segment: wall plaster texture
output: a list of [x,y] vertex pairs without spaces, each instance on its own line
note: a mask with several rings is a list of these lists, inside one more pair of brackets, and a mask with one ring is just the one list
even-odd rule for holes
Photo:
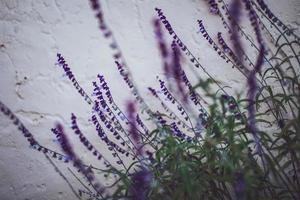
[[[60,151],[58,144],[53,141],[54,135],[49,131],[57,120],[69,127],[71,111],[77,114],[81,128],[101,151],[108,153],[103,143],[99,143],[93,127],[88,120],[92,110],[81,98],[66,78],[62,76],[63,72],[55,65],[57,52],[62,53],[74,72],[80,84],[91,94],[92,90],[92,83],[98,73],[103,73],[119,106],[124,108],[125,102],[130,98],[129,93],[116,68],[107,40],[105,40],[97,27],[97,22],[87,0],[0,0],[0,99],[19,117],[40,143],[55,150]],[[199,0],[102,0],[102,4],[105,17],[107,22],[112,29],[141,92],[151,105],[156,105],[147,90],[147,86],[158,87],[156,76],[164,77],[153,31],[152,20],[155,15],[154,7],[162,8],[177,33],[213,76],[234,88],[229,93],[240,90],[244,87],[245,79],[236,71],[219,59],[211,48],[198,32],[196,19],[202,19],[206,25],[209,32],[215,36],[218,31],[224,31],[218,18],[209,14],[204,2]],[[32,200],[77,199],[66,182],[53,167],[42,153],[31,149],[25,139],[6,117],[1,112],[0,117],[0,200]],[[266,0],[270,7],[281,19],[292,27],[298,27],[300,15],[300,4],[298,0]],[[87,163],[97,164],[82,147],[69,129],[67,129],[76,150]],[[70,165],[52,160],[65,175],[76,190],[83,187],[74,178],[67,169]],[[246,22],[243,27],[251,35],[252,30]],[[191,65],[186,61],[185,66]]]

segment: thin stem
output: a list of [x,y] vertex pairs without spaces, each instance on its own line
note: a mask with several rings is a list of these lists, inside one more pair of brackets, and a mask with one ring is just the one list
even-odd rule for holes
[[279,29],[275,23],[266,16],[264,12],[262,12],[260,8],[259,8],[255,2],[251,1],[252,4],[255,5],[255,6],[260,13],[265,16],[265,17],[277,30],[282,36],[286,41],[288,45],[291,49],[293,53],[294,54],[297,61],[300,66],[300,60],[293,47],[290,43],[289,41],[283,32]]

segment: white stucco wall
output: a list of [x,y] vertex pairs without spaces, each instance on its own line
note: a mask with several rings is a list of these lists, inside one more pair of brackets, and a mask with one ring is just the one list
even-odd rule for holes
[[[55,65],[57,52],[62,53],[69,64],[81,85],[91,94],[92,90],[92,82],[98,73],[104,74],[119,105],[124,108],[124,102],[129,99],[129,93],[117,70],[109,48],[109,44],[102,35],[97,27],[97,22],[87,0],[0,0],[0,100],[11,108],[40,142],[44,145],[60,151],[58,144],[52,141],[54,137],[50,130],[57,120],[69,126],[71,112],[77,114],[82,129],[96,145],[98,140],[94,129],[87,120],[90,116],[91,109],[82,99],[66,78],[62,76],[63,71]],[[102,0],[102,4],[106,21],[112,30],[121,48],[135,80],[145,98],[151,102],[153,100],[147,92],[147,86],[157,87],[156,75],[163,76],[159,54],[153,32],[152,20],[155,15],[154,7],[161,7],[177,33],[185,43],[212,75],[239,90],[243,87],[244,79],[234,70],[217,57],[215,53],[198,32],[197,19],[202,19],[213,36],[218,31],[223,30],[220,21],[217,17],[209,15],[204,2],[200,0]],[[4,115],[0,112],[0,199],[6,200],[45,199],[72,199],[76,198],[66,183],[50,164],[42,153],[30,149],[25,139]],[[293,27],[298,27],[300,14],[299,0],[268,0],[269,5],[276,14],[285,22]],[[71,166],[54,160],[57,165],[70,180],[75,189],[82,188],[66,168]],[[88,156],[76,138],[70,138],[75,146],[81,146],[76,149],[88,164],[90,162],[97,166],[97,162]],[[98,144],[98,148],[107,152],[103,145]]]

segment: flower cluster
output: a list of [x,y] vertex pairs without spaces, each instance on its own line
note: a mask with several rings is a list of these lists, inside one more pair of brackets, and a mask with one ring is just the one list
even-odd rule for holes
[[170,125],[171,128],[175,136],[176,136],[182,140],[187,140],[185,141],[190,142],[192,141],[192,137],[188,136],[181,131],[178,127],[175,122],[172,122]]
[[218,14],[220,12],[218,6],[218,5],[215,0],[205,0],[208,4],[210,7],[210,12],[213,14]]
[[157,112],[155,116],[156,116],[157,119],[162,126],[166,126],[167,125],[167,121],[164,119],[163,118],[161,114]]
[[159,79],[160,85],[160,87],[163,93],[169,101],[173,104],[177,103],[178,104],[177,107],[180,112],[181,115],[186,117],[184,118],[187,122],[188,121],[188,117],[186,112],[182,106],[181,105],[180,106],[178,102],[171,93],[165,85],[165,82],[163,80]]
[[115,61],[116,64],[118,68],[120,74],[123,78],[123,79],[126,83],[129,88],[130,88],[131,92],[137,101],[138,102],[142,104],[143,104],[144,108],[145,106],[147,110],[147,113],[149,113],[151,112],[147,105],[145,103],[143,99],[140,95],[137,88],[136,87],[133,83],[131,79],[131,77],[129,72],[130,71],[125,68],[125,64],[122,64],[117,61]]
[[110,104],[114,104],[112,103],[114,102],[109,88],[105,80],[103,75],[98,74],[97,76],[103,89],[105,90],[105,94],[108,99],[108,101]]
[[150,131],[149,130],[141,119],[138,113],[136,116],[136,121],[139,126],[143,129],[146,135],[149,135]]
[[130,187],[129,192],[131,196],[130,199],[135,200],[144,200],[148,199],[147,196],[147,194],[150,188],[150,184],[152,179],[152,175],[150,171],[145,167],[141,167],[141,169],[131,175],[132,179],[132,183]]
[[[95,83],[97,82],[93,82],[95,95],[99,99],[100,103],[97,101],[95,101],[95,105],[94,109],[98,114],[100,118],[105,125],[108,130],[113,133],[113,134],[117,140],[121,139],[123,140],[121,143],[124,147],[125,143],[129,146],[128,142],[125,142],[125,141],[117,131],[118,130],[120,131],[128,137],[129,135],[124,129],[114,113],[112,111],[106,102],[103,96],[100,87]],[[115,109],[113,110],[118,110],[118,116],[120,116],[120,119],[124,121],[127,125],[131,123],[129,119],[121,112],[119,108],[114,105],[113,105]],[[107,87],[106,82],[103,82],[102,87],[103,88]],[[105,117],[105,116],[104,112],[108,113],[108,117]],[[111,104],[115,104],[114,103],[111,96]],[[137,131],[138,131],[143,135],[139,130],[137,127]],[[100,104],[102,108],[102,111],[99,106]],[[110,117],[109,121],[105,118],[107,118]],[[143,126],[142,128],[144,129],[147,127]],[[115,128],[114,128],[112,124],[114,124]],[[134,145],[132,141],[130,142]]]
[[99,1],[100,0],[90,0],[91,8],[95,11],[95,15],[98,21],[100,29],[106,39],[110,39],[112,40],[110,44],[111,49],[114,51],[113,56],[114,59],[117,60],[121,60],[123,59],[122,56],[121,50],[120,50],[118,45],[115,40],[112,32],[109,28],[105,22],[103,14],[101,5]]
[[165,15],[163,13],[161,9],[157,8],[154,9],[157,11],[160,20],[164,25],[166,29],[167,29],[169,34],[173,37],[173,39],[177,44],[182,51],[189,57],[191,62],[193,63],[196,68],[200,68],[204,69],[199,62],[191,52],[186,46],[180,39],[171,26],[171,25],[168,20],[167,20]]
[[131,81],[129,77],[129,74],[127,73],[126,72],[123,65],[117,61],[115,61],[116,64],[118,68],[119,72],[123,78],[124,80],[127,84],[130,89],[132,89],[134,87],[132,82]]
[[168,117],[174,120],[178,119],[177,118],[177,116],[173,113],[175,112],[172,112],[164,102],[159,96],[156,90],[150,87],[148,87],[148,89],[154,97],[158,99],[160,102],[160,103],[165,111],[167,114],[168,112]]
[[[218,32],[218,41],[222,48],[224,52],[228,54],[229,56],[233,61],[238,68],[243,70],[244,73],[247,74],[249,73],[249,71],[244,65],[241,61],[241,57],[240,59],[226,43],[222,36],[222,33],[220,32]],[[245,60],[249,60],[249,66],[255,67],[251,61],[248,57],[247,55],[243,54],[246,58]],[[242,53],[244,53],[243,51]]]
[[186,94],[185,87],[183,87],[183,83],[181,77],[181,72],[182,70],[180,61],[181,59],[181,55],[178,46],[177,46],[175,41],[173,41],[172,44],[172,50],[173,48],[172,55],[172,62],[171,66],[172,71],[172,75],[175,80],[177,88],[177,92],[181,97],[184,103],[187,103],[187,98],[188,96]]
[[221,100],[223,100],[226,104],[230,113],[233,113],[235,117],[235,119],[240,120],[242,119],[242,114],[239,110],[238,104],[236,103],[235,99],[231,96],[229,96],[224,94],[222,95],[221,96]]
[[[100,101],[101,102],[105,101],[100,90],[103,89],[105,90],[105,94],[108,99],[109,104],[112,105],[112,109],[117,112],[117,114],[123,122],[124,120],[126,124],[129,124],[130,122],[125,115],[121,110],[115,103],[112,96],[108,86],[104,78],[104,76],[100,75],[98,75],[99,81],[100,79],[101,88],[97,86],[96,82],[95,84],[94,82],[93,84],[95,88],[94,91],[98,91],[95,94]],[[143,123],[139,117],[138,125],[139,124],[147,135],[148,132],[149,134],[149,131]],[[125,132],[120,124],[117,119],[115,125],[116,126],[124,132]],[[111,109],[107,108],[106,111],[109,112],[108,115],[112,115],[116,116],[111,112]],[[111,119],[114,123],[115,121],[115,117],[112,117]],[[101,105],[103,104],[102,102]]]
[[229,46],[228,46],[222,36],[222,33],[220,32],[218,32],[218,41],[222,48],[225,53],[229,53],[230,56],[233,56],[233,53]]
[[[128,146],[130,141],[133,146],[134,146],[134,142],[130,140],[129,134],[122,126],[119,120],[118,121],[118,116],[123,122],[124,120],[125,124],[130,126],[133,122],[128,119],[125,115],[120,109],[114,102],[106,82],[103,76],[99,75],[98,76],[99,80],[100,78],[101,87],[98,86],[96,82],[93,82],[94,88],[94,93],[99,101],[101,102],[95,104],[97,109],[96,111],[100,117],[100,118],[105,125],[113,134],[117,140],[122,139],[121,145],[122,143],[123,147],[126,143],[129,148],[131,148]],[[149,132],[149,131],[143,123],[139,117],[139,121],[140,120],[138,124],[142,127],[143,131],[139,131],[138,127],[135,127],[137,132],[143,137],[147,137],[146,136]],[[117,116],[114,114],[106,102],[102,94],[101,89],[105,90],[106,95],[110,102],[114,111],[117,111]],[[129,140],[125,141],[116,130],[118,130],[122,132]],[[108,113],[108,119],[110,116],[110,120],[105,119],[104,113],[103,112],[104,112]],[[100,110],[99,105],[101,105],[103,111]],[[112,123],[114,124],[115,128],[116,129],[113,128]],[[153,142],[151,142],[151,145],[153,145]]]
[[142,146],[143,148],[142,143],[141,136],[137,130],[136,116],[136,105],[132,102],[128,102],[127,105],[127,115],[130,122],[131,122],[129,126],[129,136],[132,140],[136,148],[136,154],[137,156],[141,156],[143,155]]
[[86,191],[86,190],[79,189],[78,192],[78,194],[80,197],[87,196],[91,199],[91,198],[95,198],[96,199],[100,197],[96,195],[90,191]]
[[113,56],[115,60],[115,62],[120,74],[123,78],[124,80],[127,84],[131,91],[131,92],[135,97],[138,102],[142,104],[148,114],[151,115],[151,112],[147,105],[139,94],[138,90],[137,89],[133,84],[130,72],[127,66],[124,58],[122,55],[121,49],[119,47],[116,40],[115,39],[112,32],[109,28],[105,22],[101,8],[101,6],[98,0],[90,0],[91,4],[91,8],[96,12],[96,17],[98,20],[100,27],[100,29],[103,33],[105,37],[106,38],[111,40],[110,46],[113,51],[114,51]]
[[[94,109],[97,113],[102,122],[109,131],[113,134],[116,139],[116,140],[120,140],[120,139],[122,140],[121,145],[124,146],[125,146],[125,144],[129,145],[128,142],[127,144],[123,138],[113,126],[111,122],[110,121],[106,119],[105,115],[101,110],[99,106],[99,102],[97,101],[95,101],[95,105]],[[122,153],[124,150],[121,151],[121,152]],[[121,130],[125,131],[122,129],[121,129]]]
[[[32,134],[25,126],[17,116],[6,106],[0,101],[0,111],[4,114],[11,120],[12,120],[14,125],[18,127],[18,128],[22,133],[29,143],[32,148],[45,154],[47,154],[53,158],[54,158],[60,161],[68,162],[69,160],[69,156],[65,155],[62,154],[48,148],[38,143]],[[83,166],[87,167],[89,166],[85,165]],[[93,167],[92,168],[96,169],[98,168]]]
[[265,2],[263,1],[265,0],[256,0],[256,1],[260,7],[266,14],[269,18],[270,19],[271,19],[273,23],[277,23],[277,25],[283,29],[285,31],[287,28],[287,26],[282,23],[273,13],[269,8]]
[[243,57],[242,56],[243,48],[242,44],[240,40],[238,26],[237,26],[240,22],[241,12],[242,8],[242,4],[240,0],[233,0],[230,6],[229,10],[230,18],[232,18],[234,19],[230,21],[231,33],[231,40],[233,44],[234,52],[237,56],[239,58]]
[[[106,82],[102,83],[101,87],[99,87],[97,83],[94,80],[93,84],[94,88],[93,96],[94,94],[99,101],[99,103],[97,100],[95,106],[99,107],[99,104],[105,112],[109,115],[105,117],[109,119],[112,125],[113,123],[115,127],[118,127],[118,129],[121,129],[121,126],[119,121],[118,118],[127,123],[127,119],[125,115],[122,113],[118,107],[114,102],[109,90],[108,86],[107,86]],[[102,91],[101,91],[102,89],[106,90],[105,94],[108,99],[109,102],[112,107],[112,109],[107,104],[105,99],[104,98]],[[116,111],[118,111],[117,116],[114,114],[112,110]]]
[[91,105],[92,104],[92,100],[83,89],[79,84],[76,79],[67,63],[66,62],[63,56],[59,53],[57,53],[58,62],[58,66],[60,66],[64,71],[66,76],[72,81],[73,85],[82,97],[84,97],[85,101],[89,104]]
[[[165,26],[171,36],[173,36],[174,42],[175,40],[177,44],[180,48],[185,54],[185,55],[189,57],[189,59],[193,64],[193,66],[197,68],[201,68],[204,73],[219,87],[222,92],[226,94],[226,92],[220,84],[212,77],[200,63],[187,47],[180,39],[176,33],[173,30],[170,24],[167,20],[160,8],[155,8],[155,9],[157,12],[160,19]],[[228,58],[228,62],[230,61]]]
[[157,39],[160,52],[163,61],[164,71],[166,76],[168,77],[170,73],[170,67],[168,62],[169,56],[169,54],[167,46],[165,41],[163,37],[163,33],[161,29],[160,22],[159,20],[155,19],[153,23],[154,25],[155,32],[156,38]]
[[[174,135],[175,136],[182,140],[184,140],[190,142],[192,141],[192,137],[188,136],[181,131],[177,125],[177,124],[179,125],[183,123],[184,122],[177,121],[179,122],[172,122],[169,124],[168,125],[167,120],[164,119],[162,115],[158,111],[155,115],[156,118],[162,126],[163,127],[167,128],[167,127],[171,128],[171,130]],[[184,128],[186,127],[185,125]]]
[[104,35],[105,37],[109,37],[113,34],[111,32],[106,25],[104,20],[103,13],[101,9],[101,5],[99,1],[97,0],[90,0],[91,7],[96,13],[96,17],[98,20],[100,30],[104,32],[103,36]]
[[186,86],[189,90],[189,95],[191,100],[194,104],[195,106],[200,105],[202,107],[200,100],[201,98],[201,102],[202,101],[206,104],[208,103],[202,98],[194,91],[193,87],[186,74],[184,70],[181,70],[181,79]]
[[[92,115],[92,117],[91,119],[101,140],[108,146],[108,150],[111,151],[113,151],[112,155],[115,157],[119,157],[118,156],[117,152],[122,153],[120,154],[126,155],[127,158],[129,156],[129,152],[128,152],[117,145],[117,144],[113,142],[109,139],[104,131],[101,126],[96,116],[97,115]],[[121,162],[120,164],[122,164]]]
[[13,112],[0,101],[0,111],[5,115],[11,120],[12,120],[14,125],[17,126],[20,131],[21,131],[23,135],[27,140],[30,144],[32,146],[36,145],[37,143],[34,137],[30,132],[23,124],[13,113]]
[[[83,144],[89,151],[93,151],[93,155],[97,157],[98,160],[100,160],[104,157],[103,156],[90,142],[84,135],[79,128],[77,122],[77,118],[72,112],[71,117],[71,121],[72,125],[71,127],[75,134],[78,135],[80,140]],[[106,158],[105,160],[107,161]]]
[[155,8],[155,11],[157,11],[159,18],[164,25],[165,27],[168,31],[171,36],[174,32],[173,29],[171,25],[164,15],[161,9],[157,8]]
[[[222,34],[218,34],[218,41],[220,44],[222,48],[222,49],[218,47],[218,46],[212,39],[209,35],[204,26],[202,20],[198,20],[199,28],[200,26],[200,31],[205,39],[206,39],[213,48],[223,60],[226,60],[226,63],[230,63],[232,64],[232,68],[236,67],[246,78],[247,76],[247,72],[249,72],[244,66],[242,62],[240,61],[243,59],[239,59],[237,58],[242,58],[243,50],[244,49],[240,49],[239,52],[239,56],[234,53],[226,44],[221,35]],[[226,54],[227,52],[229,55],[233,60],[230,59]],[[247,57],[246,57],[250,62],[251,63],[250,59]],[[226,94],[226,92],[224,91],[222,92]]]
[[222,59],[226,60],[226,64],[227,63],[231,62],[233,65],[234,67],[234,62],[233,64],[229,58],[228,60],[228,58],[225,54],[218,46],[213,40],[208,33],[205,28],[203,24],[202,20],[198,20],[198,24],[200,29],[200,32],[203,36],[209,43],[217,53]]
[[[168,119],[169,118],[173,120],[177,120],[176,123],[181,126],[181,127],[187,131],[193,131],[194,133],[199,131],[201,129],[197,130],[191,126],[193,126],[190,120],[189,116],[183,107],[175,98],[167,88],[165,85],[165,82],[159,79],[161,89],[163,93],[170,102],[175,105],[176,103],[176,108],[185,119],[186,123],[180,119],[173,111],[169,109],[167,105],[161,100],[157,93],[154,89],[150,87],[148,88],[154,97],[156,97],[160,102],[162,106],[168,115]],[[199,116],[202,123],[201,127],[207,120],[208,115],[205,109],[201,106],[199,110],[201,114]],[[160,115],[158,119],[160,123],[160,124],[164,126],[165,125],[164,121],[166,121],[160,117]],[[190,124],[191,125],[187,125],[186,122],[189,122]]]
[[[180,54],[179,49],[175,40],[172,43],[173,54],[172,58],[172,62],[173,63],[169,64],[170,57],[169,59],[169,54],[168,49],[166,43],[163,38],[163,34],[160,25],[159,20],[154,20],[154,26],[157,40],[158,40],[159,47],[164,64],[164,71],[167,78],[171,77],[172,75],[175,79],[177,84],[177,88],[184,98],[184,100],[186,100],[186,96],[184,93],[184,89],[182,86],[182,82],[188,87],[190,96],[195,105],[199,104],[198,99],[196,96],[195,92],[191,90],[192,87],[189,82],[185,73],[181,67],[180,63],[180,59],[181,55]],[[160,18],[166,19],[165,18],[160,10],[159,12]]]
[[[227,23],[225,19],[221,13],[220,11],[220,17],[223,23],[225,29],[228,29],[228,33],[231,34],[233,32],[232,27],[233,25],[242,37],[245,37],[246,41],[247,41],[251,44],[250,47],[252,47],[259,51],[259,49],[249,36],[248,36],[233,17],[232,18],[229,9],[228,10],[227,6],[223,0],[219,1],[223,3],[223,4],[221,8],[224,10],[228,20],[230,22],[231,26]],[[250,61],[249,57],[246,55],[244,51],[243,52],[245,57],[245,61]],[[263,24],[261,21],[260,24]],[[257,18],[258,20],[260,19],[258,18]]]
[[[250,1],[248,0],[243,0],[243,2],[245,5],[247,12],[248,10],[248,15],[252,26],[254,30],[258,44],[259,44],[260,50],[261,51],[259,55],[260,55],[261,58],[264,54],[265,48],[264,43],[263,41],[261,32],[259,27],[259,23],[257,15],[252,6]],[[255,65],[260,68],[262,63],[259,65]],[[263,58],[258,59],[259,60]],[[259,71],[258,68],[257,71]]]
[[98,194],[102,196],[104,194],[105,190],[103,186],[97,181],[91,168],[86,168],[83,163],[77,156],[73,150],[73,149],[67,137],[64,132],[62,125],[58,124],[57,124],[55,128],[51,129],[52,131],[55,135],[59,142],[61,147],[63,150],[69,157],[73,162],[74,167],[78,168],[78,169],[87,179],[93,187],[97,193]]
[[247,80],[248,88],[249,86],[248,93],[248,98],[249,102],[248,109],[248,126],[250,130],[253,135],[255,142],[256,143],[258,152],[261,156],[263,154],[262,149],[257,133],[258,132],[255,121],[255,96],[258,88],[256,80],[256,73],[260,72],[262,67],[264,58],[265,50],[265,45],[264,45],[257,18],[257,16],[249,0],[242,0],[245,5],[246,9],[248,12],[250,21],[256,35],[256,38],[260,48],[259,54],[257,58],[256,63],[254,68],[250,73]]

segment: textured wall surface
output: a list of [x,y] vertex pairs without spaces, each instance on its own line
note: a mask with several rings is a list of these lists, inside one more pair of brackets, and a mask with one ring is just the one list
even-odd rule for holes
[[[109,44],[102,35],[97,27],[97,22],[87,0],[0,0],[0,100],[4,103],[19,117],[40,143],[55,150],[60,151],[58,144],[53,141],[54,137],[50,130],[57,121],[69,126],[70,122],[70,113],[75,112],[79,117],[79,123],[86,134],[103,152],[107,152],[106,148],[101,142],[97,142],[97,136],[93,128],[88,121],[92,109],[83,101],[66,77],[62,76],[63,71],[55,65],[57,52],[62,53],[74,72],[79,82],[88,93],[92,93],[92,81],[96,79],[97,72],[104,74],[119,105],[123,108],[125,101],[129,99],[129,92],[120,77],[111,55]],[[157,87],[156,75],[163,76],[160,57],[153,31],[152,20],[155,15],[154,7],[159,7],[163,9],[173,27],[184,42],[212,75],[233,88],[230,92],[242,89],[245,79],[236,71],[219,59],[211,48],[198,32],[196,19],[202,19],[207,26],[208,31],[215,37],[218,31],[223,31],[221,21],[216,17],[210,15],[205,3],[200,0],[103,0],[103,10],[107,23],[113,31],[133,74],[134,79],[145,98],[151,102],[152,100],[146,89],[148,86]],[[26,140],[4,115],[0,112],[0,199],[6,200],[45,199],[76,199],[71,188],[43,154],[30,148]],[[270,7],[281,19],[292,27],[298,27],[300,15],[299,0],[268,0]],[[65,175],[76,190],[82,187],[70,173],[67,168],[74,170],[70,165],[52,160]],[[97,166],[97,162],[90,158],[75,138],[70,138],[75,146],[79,146],[76,150],[84,160]],[[245,23],[244,28],[251,34],[251,28]]]

